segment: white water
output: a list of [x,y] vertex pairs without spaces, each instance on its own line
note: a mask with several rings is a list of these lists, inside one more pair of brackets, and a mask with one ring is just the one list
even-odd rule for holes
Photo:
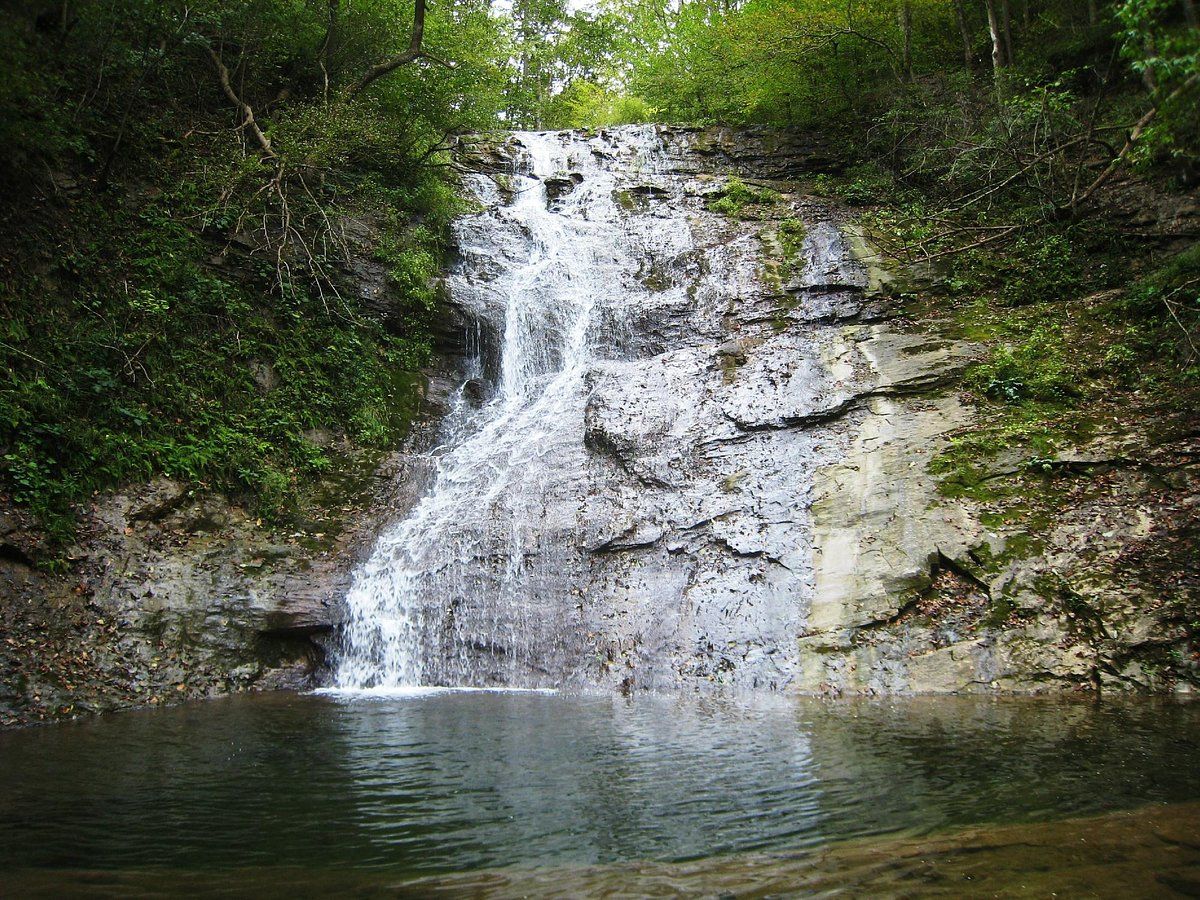
[[[493,397],[481,410],[472,409],[463,391],[447,428],[448,446],[441,448],[433,487],[407,516],[383,535],[346,597],[349,616],[335,673],[336,689],[390,689],[426,685],[502,685],[554,686],[557,677],[545,660],[570,639],[564,599],[570,585],[541,589],[554,574],[553,536],[575,525],[545,522],[544,496],[572,455],[581,452],[587,374],[600,346],[613,346],[623,309],[629,307],[642,252],[628,237],[614,194],[620,172],[637,172],[642,183],[652,179],[659,142],[653,129],[623,129],[613,143],[556,134],[527,133],[516,136],[527,151],[522,174],[514,174],[515,199],[504,205],[492,180],[479,175],[474,187],[486,211],[459,222],[457,235],[462,261],[448,284],[457,304],[471,309],[499,335],[498,372],[493,373]],[[568,169],[584,176],[565,197],[551,203],[543,179]],[[655,223],[658,239],[689,246],[690,234],[683,217]],[[489,368],[481,354],[471,375]],[[530,572],[530,558],[537,555],[541,572]]]

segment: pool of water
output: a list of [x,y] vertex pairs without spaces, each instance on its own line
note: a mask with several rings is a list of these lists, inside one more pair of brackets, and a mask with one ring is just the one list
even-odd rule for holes
[[[0,884],[50,891],[56,883],[146,894],[202,873],[204,889],[245,887],[250,872],[287,872],[288,883],[334,892],[327,876],[334,871],[393,892],[412,882],[480,896],[504,892],[513,872],[629,872],[629,865],[691,867],[719,862],[761,870],[769,859],[806,860],[838,847],[879,845],[881,841],[941,840],[964,829],[1025,827],[1168,804],[1179,807],[1200,801],[1200,703],[937,699],[832,702],[771,699],[752,703],[685,698],[451,692],[392,696],[263,696],[219,701],[0,734]],[[558,878],[532,893],[570,892]]]

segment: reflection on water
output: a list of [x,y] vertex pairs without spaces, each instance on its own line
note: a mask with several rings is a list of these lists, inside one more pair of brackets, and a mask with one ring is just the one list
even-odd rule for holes
[[1025,823],[1200,799],[1200,704],[1167,702],[1091,704],[1012,700],[924,699],[881,702],[768,701],[759,705],[648,697],[629,699],[527,694],[448,693],[351,701],[328,697],[259,697],[115,716],[91,722],[0,734],[0,869],[203,871],[206,875],[265,867],[304,871],[372,870],[395,880],[477,870],[603,866],[641,860],[676,861],[785,852],[802,859],[835,843],[887,835],[906,840],[981,823]]

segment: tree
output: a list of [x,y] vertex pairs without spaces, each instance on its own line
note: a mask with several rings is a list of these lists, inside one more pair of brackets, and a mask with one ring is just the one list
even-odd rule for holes
[[[454,63],[447,62],[423,48],[427,0],[415,0],[410,39],[409,45],[402,51],[382,60],[371,67],[347,89],[347,96],[352,97],[356,96],[368,88],[376,80],[420,59],[428,59],[452,68]],[[335,8],[337,4],[331,4],[331,9]]]
[[1008,55],[1005,48],[1002,21],[997,6],[997,0],[984,0],[986,9],[989,33],[992,47],[992,64],[994,80],[999,84],[1007,67]]
[[969,73],[973,73],[975,61],[974,44],[964,5],[964,0],[954,0],[955,13],[963,48],[964,69]]

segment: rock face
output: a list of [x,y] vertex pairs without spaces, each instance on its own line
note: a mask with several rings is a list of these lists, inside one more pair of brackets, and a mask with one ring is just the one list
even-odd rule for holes
[[222,496],[193,491],[167,478],[102,496],[81,517],[78,545],[70,551],[71,569],[66,577],[38,571],[15,553],[0,559],[0,623],[5,641],[0,650],[0,723],[15,724],[129,706],[162,704],[240,691],[314,686],[324,670],[327,638],[336,625],[353,568],[362,558],[389,510],[403,507],[422,483],[423,461],[398,452],[385,457],[363,456],[336,481],[322,485],[321,498],[286,530],[269,529]]
[[[805,195],[794,179],[836,165],[818,145],[781,132],[630,128],[592,134],[518,135],[465,150],[485,211],[460,226],[461,261],[450,281],[452,302],[480,337],[483,389],[419,514],[400,521],[378,546],[349,597],[351,621],[337,677],[346,686],[411,683],[602,686],[611,689],[690,689],[711,684],[820,693],[1020,691],[1106,687],[1184,688],[1197,677],[1192,637],[1178,605],[1157,595],[1144,559],[1158,508],[1195,507],[1196,488],[1184,448],[1162,448],[1154,471],[1127,473],[1125,503],[1106,504],[1086,492],[1055,507],[1037,542],[981,503],[948,499],[936,462],[975,416],[958,391],[958,376],[981,353],[927,315],[914,321],[862,234],[841,210]],[[1162,538],[1185,547],[1193,514],[1161,523]],[[1177,473],[1177,496],[1154,495],[1149,482],[1164,468]],[[994,478],[1021,477],[1027,462],[1000,461]],[[1120,565],[1142,557],[1141,576]]]
[[[1028,462],[1005,454],[985,461],[988,483],[1008,486],[1015,499],[1001,503],[951,502],[935,490],[936,480],[924,472],[930,448],[964,412],[952,399],[930,402],[889,450],[871,447],[875,435],[862,435],[846,460],[823,473],[814,512],[817,544],[838,562],[818,566],[818,607],[806,638],[803,689],[836,693],[969,692],[1073,690],[1191,691],[1198,675],[1194,613],[1199,581],[1193,565],[1200,482],[1195,473],[1194,438],[1162,443],[1140,433],[1123,435],[1124,453],[1104,438],[1083,452],[1067,453],[1030,475]],[[904,469],[916,465],[918,476],[901,480]],[[1075,474],[1055,474],[1059,466],[1072,468]],[[864,547],[875,557],[863,566]]]
[[[805,197],[780,177],[814,164],[819,157],[797,145],[781,158],[752,132],[740,144],[724,132],[624,129],[597,135],[518,135],[483,155],[512,191],[500,190],[482,175],[476,191],[489,208],[460,225],[461,262],[449,281],[451,300],[496,343],[482,348],[480,365],[497,386],[495,400],[464,425],[462,442],[441,461],[443,476],[417,512],[384,538],[350,596],[352,627],[338,673],[345,686],[402,683],[574,685],[659,689],[718,684],[744,688],[821,689],[830,646],[897,604],[901,590],[929,577],[943,531],[926,521],[935,490],[923,469],[944,435],[968,416],[946,388],[973,356],[971,347],[887,321],[898,313],[879,275],[861,261],[863,241],[835,210]],[[748,204],[729,215],[730,173],[752,179]],[[839,466],[858,479],[837,490]]]
[[[356,476],[328,485],[293,531],[270,532],[229,501],[163,479],[95,499],[66,576],[41,574],[30,565],[43,551],[36,528],[13,512],[0,519],[0,722],[248,690],[331,681],[600,686],[614,690],[694,688],[707,685],[838,694],[1098,688],[1182,689],[1200,679],[1193,612],[1177,598],[1200,592],[1192,557],[1200,523],[1195,437],[1107,433],[1030,471],[1029,461],[1000,453],[984,477],[1051,498],[1032,536],[1027,517],[1007,519],[981,502],[948,498],[935,462],[975,414],[958,393],[957,377],[980,353],[929,318],[914,319],[844,210],[806,195],[797,179],[838,166],[828,150],[795,132],[633,128],[588,135],[512,136],[462,146],[484,212],[461,223],[441,370],[430,374],[429,409],[446,417],[436,451],[429,430],[403,453],[359,459]],[[366,258],[353,274],[364,297],[386,308],[382,276]],[[254,374],[266,391],[274,372]]]

